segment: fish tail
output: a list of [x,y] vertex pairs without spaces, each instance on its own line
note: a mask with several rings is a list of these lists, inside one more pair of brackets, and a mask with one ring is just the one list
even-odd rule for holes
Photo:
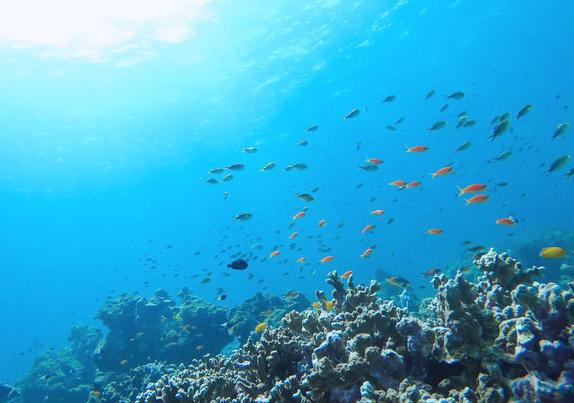
[[462,187],[457,186],[458,192],[459,190],[458,196],[460,196],[464,195],[465,191],[464,193],[464,189],[460,188]]
[[465,199],[466,203],[466,205],[472,204],[471,203],[470,199]]

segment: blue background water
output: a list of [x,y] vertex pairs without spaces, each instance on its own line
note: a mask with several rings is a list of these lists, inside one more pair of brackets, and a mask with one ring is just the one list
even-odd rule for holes
[[[104,297],[132,290],[147,294],[160,287],[172,292],[185,285],[214,303],[217,286],[226,289],[226,306],[238,303],[262,289],[279,294],[293,288],[309,293],[323,285],[327,271],[353,269],[358,281],[369,281],[377,269],[405,277],[417,285],[424,282],[419,273],[429,268],[455,264],[464,252],[463,240],[504,248],[511,242],[509,231],[524,239],[573,225],[572,204],[574,181],[559,173],[544,177],[545,166],[564,153],[573,153],[574,135],[551,141],[550,136],[558,123],[573,120],[572,114],[574,58],[572,14],[574,7],[570,2],[465,1],[443,2],[392,1],[360,2],[312,1],[296,8],[292,2],[258,1],[215,1],[207,4],[213,18],[197,23],[194,36],[182,43],[156,48],[157,57],[131,65],[119,65],[113,56],[102,62],[39,56],[35,49],[14,49],[0,42],[0,314],[3,326],[0,348],[0,379],[11,382],[21,377],[39,351],[63,345],[72,323],[97,323],[93,318]],[[490,203],[467,207],[456,196],[456,184],[509,182],[508,186],[491,192]],[[256,255],[266,257],[279,244],[282,256],[263,263],[252,261],[248,271],[221,276],[233,252],[249,252],[257,241],[264,246]],[[514,131],[492,142],[488,141],[492,116],[508,111],[514,114],[526,103],[535,105],[532,114],[514,124]],[[207,185],[208,169],[240,162],[247,166],[226,184]],[[294,192],[308,192],[318,185],[320,189],[306,216],[290,230],[291,217],[306,204],[294,197]],[[397,191],[387,184],[394,179],[423,180],[421,189]],[[479,123],[473,128],[455,130],[457,112],[465,110]],[[386,160],[377,172],[364,172],[357,169],[368,156]],[[521,220],[517,228],[495,226],[494,220],[511,213]],[[465,99],[451,102],[448,110],[439,114],[446,93],[465,91]],[[452,161],[455,174],[431,180],[428,174]],[[425,129],[443,117],[450,123],[442,132],[428,134]],[[293,229],[301,232],[296,243],[303,251],[289,251],[287,238]],[[497,163],[485,162],[508,148],[515,152],[509,160]],[[307,171],[283,172],[285,166],[298,161],[310,165]],[[403,146],[429,145],[427,154],[406,154]],[[295,259],[305,255],[310,263],[301,280]],[[250,222],[236,223],[231,217],[247,210],[255,215]],[[341,120],[351,109],[368,107],[356,120]],[[371,259],[359,259],[359,254],[369,245],[378,245]],[[318,234],[332,250],[326,254],[316,251]],[[446,233],[436,238],[424,233],[429,227],[442,227]],[[406,118],[395,133],[384,128],[402,116]],[[468,151],[454,154],[453,150],[466,140],[474,143]],[[268,161],[277,161],[278,169],[263,173],[258,171]],[[380,224],[373,234],[359,234],[368,223]],[[205,270],[214,272],[211,283],[199,286]],[[159,261],[152,271],[142,259],[151,256]],[[387,210],[383,218],[368,215],[375,207]],[[319,266],[316,261],[330,253],[335,261]],[[240,151],[249,145],[260,149],[251,156]],[[394,103],[380,102],[388,94],[398,95]],[[321,126],[316,133],[304,132],[312,123]],[[438,91],[431,100],[423,100],[430,89]],[[303,137],[309,141],[307,148],[295,145]],[[319,219],[329,220],[326,228],[317,228]]]

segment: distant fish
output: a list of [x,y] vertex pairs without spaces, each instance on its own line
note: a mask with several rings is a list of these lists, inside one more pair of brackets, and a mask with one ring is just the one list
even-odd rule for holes
[[400,117],[395,123],[395,125],[398,125],[402,123],[405,119],[405,117]]
[[457,147],[455,151],[458,152],[464,151],[468,149],[472,144],[470,141],[468,141],[464,143]]
[[262,323],[257,324],[254,329],[257,334],[261,334],[262,333],[268,328],[268,324],[264,322],[260,322]]
[[373,247],[369,247],[362,252],[360,256],[362,258],[366,258],[370,257],[374,250],[374,248]]
[[440,272],[441,272],[441,269],[439,268],[431,268],[422,273],[423,277],[431,277]]
[[343,117],[343,120],[348,120],[356,117],[360,114],[360,110],[358,109],[354,109],[349,112]]
[[209,179],[208,180],[207,178],[206,183],[211,184],[216,184],[219,182],[216,179],[212,178]]
[[383,99],[384,104],[385,103],[388,103],[393,102],[396,98],[396,96],[394,95],[389,95],[387,96]]
[[517,120],[522,118],[531,112],[533,108],[533,106],[529,104],[527,104],[520,109],[516,115],[515,118]]
[[296,193],[296,197],[306,202],[311,202],[315,200],[313,196],[311,194],[303,193]]
[[229,174],[225,175],[222,179],[222,181],[226,181],[226,182],[231,180],[235,177],[231,174]]
[[263,172],[271,170],[275,168],[276,167],[276,163],[274,162],[269,162],[262,167],[260,171]]
[[568,178],[574,177],[574,168],[572,168],[564,175]]
[[449,108],[449,104],[447,104],[449,103],[445,104],[441,107],[440,112],[444,112],[445,111]]
[[237,221],[245,221],[250,220],[253,216],[253,214],[249,213],[242,213],[233,217],[234,220]]
[[489,200],[489,196],[488,195],[484,195],[480,194],[474,196],[469,199],[466,199],[466,205],[481,203],[485,202]]
[[487,185],[479,183],[474,183],[463,188],[457,187],[459,191],[459,196],[465,195],[465,194],[481,192],[487,188]]
[[510,216],[506,217],[505,217],[498,219],[496,219],[496,224],[499,225],[512,226],[517,224],[518,222],[514,217]]
[[226,167],[228,170],[239,171],[243,170],[246,167],[242,164],[236,163],[238,164],[233,164]]
[[305,211],[301,211],[297,213],[293,216],[292,220],[296,220],[306,215]]
[[407,280],[403,278],[396,276],[392,276],[387,278],[386,283],[387,281],[387,284],[401,288],[407,288],[410,286],[410,282]]
[[427,232],[428,234],[435,235],[443,234],[445,232],[440,228],[430,228],[432,229],[428,229]]
[[426,146],[418,145],[420,146],[408,147],[407,146],[406,152],[413,153],[418,153],[427,151],[429,148]]
[[372,164],[370,165],[364,165],[359,167],[359,169],[360,169],[367,172],[371,172],[375,171],[379,169],[378,165]]
[[385,125],[385,128],[391,131],[396,131],[396,128],[395,127],[391,125],[387,125],[386,127]]
[[563,136],[569,128],[570,127],[570,123],[566,122],[562,122],[564,123],[560,123],[556,128],[552,137],[552,139],[555,139]]
[[313,126],[309,126],[306,130],[308,132],[314,132],[318,130],[319,128],[319,126],[317,125],[311,125]]
[[245,153],[252,154],[257,152],[259,150],[255,147],[247,147],[243,149],[244,154]]
[[213,168],[208,171],[208,173],[213,174],[220,174],[224,172],[225,170],[225,168]]
[[334,256],[330,255],[328,256],[326,256],[322,258],[319,262],[322,264],[330,262],[334,259]]
[[514,154],[513,153],[513,152],[509,150],[503,152],[497,156],[489,160],[489,162],[495,162],[502,161],[507,159]]
[[385,211],[381,209],[377,209],[370,212],[372,213],[370,214],[375,215],[383,215]]
[[308,141],[304,139],[303,139],[299,141],[298,140],[297,145],[302,146],[306,146],[308,145]]
[[443,167],[432,173],[431,175],[433,179],[437,177],[446,175],[451,174],[454,170],[454,169],[451,164],[447,166]]
[[450,99],[459,100],[463,98],[464,98],[465,94],[464,92],[458,91],[456,92],[454,92],[446,96],[446,98]]
[[443,120],[442,120],[434,123],[431,127],[426,130],[430,132],[432,131],[435,131],[443,129],[447,124],[447,122]]
[[503,134],[509,129],[511,125],[509,121],[505,119],[500,122],[493,128],[491,136],[488,138],[492,141]]
[[545,175],[548,175],[563,168],[570,160],[570,155],[562,155],[553,162],[549,168],[545,173]]
[[431,90],[426,94],[425,99],[427,100],[431,98],[435,95],[436,91],[435,90]]
[[409,189],[416,188],[420,187],[422,184],[422,182],[418,181],[414,181],[407,183],[405,186],[405,188]]
[[295,163],[293,164],[289,164],[285,169],[285,171],[298,170],[305,170],[309,167],[306,164],[302,163]]
[[346,279],[350,278],[353,274],[354,273],[350,270],[345,272],[341,275],[341,276],[342,279]]
[[558,259],[562,258],[566,256],[566,251],[564,248],[555,246],[550,246],[552,247],[546,247],[541,250],[540,255],[542,257],[548,259]]
[[361,233],[364,234],[368,232],[369,232],[373,231],[376,227],[376,225],[371,224],[367,224],[362,230]]
[[365,161],[368,163],[377,165],[380,164],[384,163],[385,162],[381,159],[377,158],[369,158]]

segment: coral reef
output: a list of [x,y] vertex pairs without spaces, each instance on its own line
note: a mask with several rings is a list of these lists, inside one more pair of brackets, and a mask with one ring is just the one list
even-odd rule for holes
[[[433,277],[436,296],[424,305],[427,312],[418,318],[392,302],[380,299],[377,294],[380,288],[378,283],[355,286],[351,280],[346,287],[333,271],[327,281],[333,288],[334,309],[310,309],[303,312],[289,311],[279,327],[268,327],[257,341],[253,336],[229,357],[219,356],[193,361],[191,366],[164,375],[138,396],[136,402],[157,403],[210,401],[233,402],[325,401],[334,402],[360,401],[365,402],[441,401],[458,402],[501,402],[509,400],[551,402],[574,401],[573,373],[574,359],[574,292],[552,283],[542,284],[533,280],[543,272],[539,266],[525,269],[514,259],[491,250],[475,261],[475,265],[483,274],[475,284],[465,280],[460,272],[450,280],[444,275]],[[325,307],[327,297],[322,291],[316,295]]]
[[163,290],[159,290],[150,299],[134,294],[125,294],[114,300],[107,301],[98,313],[98,317],[109,330],[104,343],[99,346],[96,352],[96,366],[103,371],[120,371],[154,361],[161,361],[177,363],[190,363],[192,359],[200,357],[207,353],[219,353],[222,347],[233,340],[223,325],[226,320],[226,310],[195,297],[185,288],[179,294],[181,302],[180,306]]
[[242,343],[246,342],[248,337],[253,331],[256,325],[261,322],[266,322],[271,326],[279,326],[284,315],[293,310],[302,311],[309,307],[310,303],[303,294],[297,293],[293,298],[279,297],[261,293],[255,295],[230,310],[227,326],[231,334],[235,335]]
[[41,402],[52,403],[56,402],[61,403],[84,402],[88,400],[91,391],[96,369],[93,358],[93,353],[102,338],[101,331],[87,326],[77,326],[72,328],[69,338],[69,346],[59,351],[51,351],[43,354],[36,359],[30,372],[18,385],[21,394],[20,398],[22,403],[34,403]]

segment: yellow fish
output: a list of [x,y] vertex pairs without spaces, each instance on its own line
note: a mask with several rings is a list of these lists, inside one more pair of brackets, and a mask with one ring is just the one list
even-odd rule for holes
[[313,308],[316,309],[320,309],[321,307],[321,303],[319,302],[313,302],[312,305]]
[[327,311],[329,311],[333,310],[335,305],[333,301],[325,301],[324,306]]
[[268,324],[264,322],[260,322],[255,328],[255,332],[259,334],[266,330],[268,326]]
[[297,259],[297,263],[301,264],[305,263],[305,259],[306,261],[305,257],[301,257]]
[[559,259],[565,257],[566,253],[566,250],[560,247],[553,246],[551,247],[547,247],[542,249],[540,253],[540,256],[547,259]]

